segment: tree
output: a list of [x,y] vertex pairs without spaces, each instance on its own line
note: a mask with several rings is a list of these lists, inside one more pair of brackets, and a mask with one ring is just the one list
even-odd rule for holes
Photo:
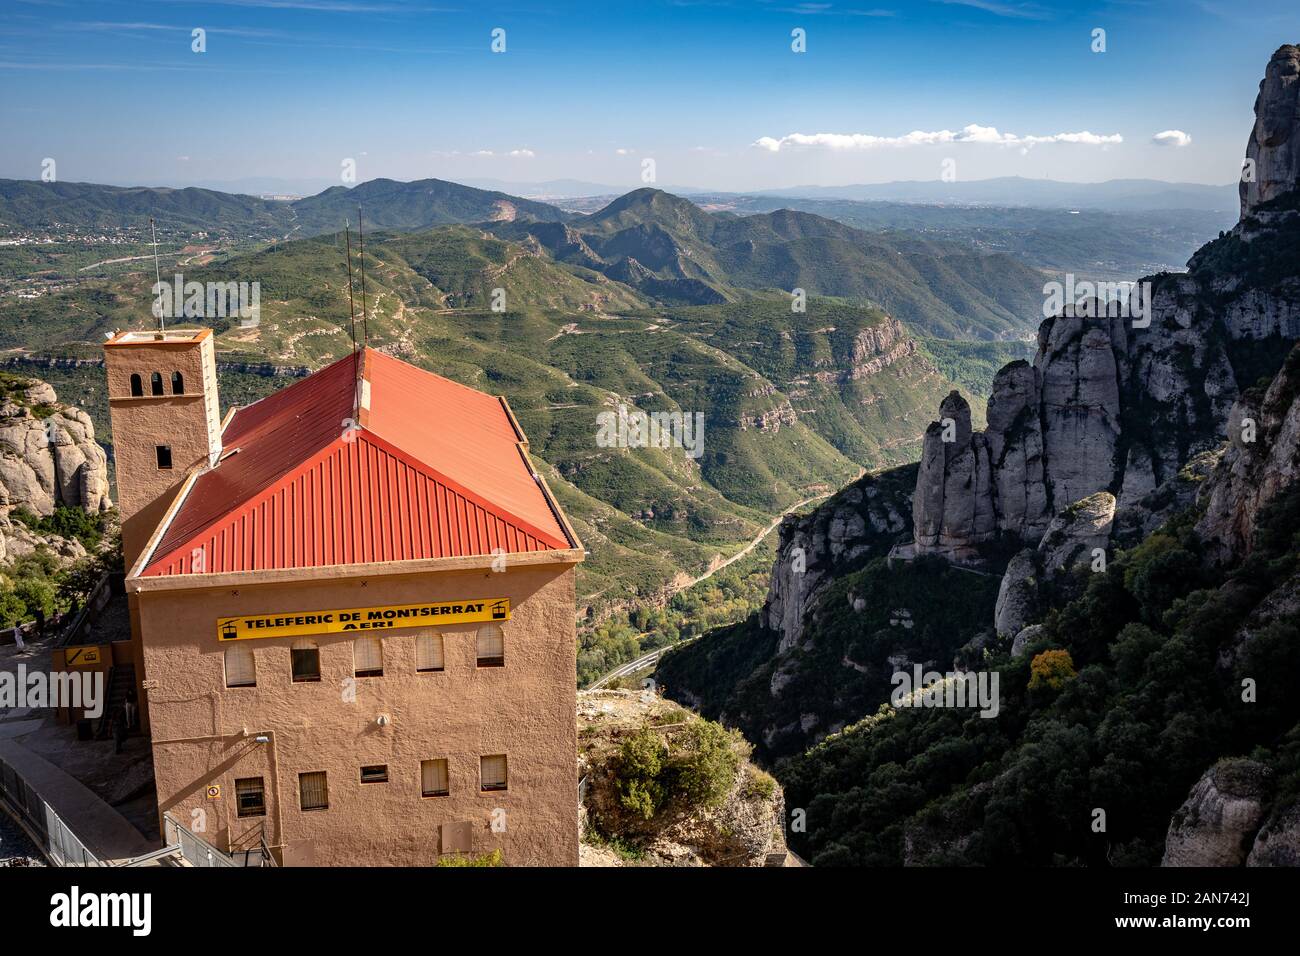
[[1028,687],[1031,691],[1046,688],[1058,691],[1077,676],[1070,653],[1063,649],[1045,651],[1034,657],[1031,663],[1031,676]]

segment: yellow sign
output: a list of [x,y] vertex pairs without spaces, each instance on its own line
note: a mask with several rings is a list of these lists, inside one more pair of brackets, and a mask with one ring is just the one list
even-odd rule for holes
[[217,784],[207,786],[206,793],[207,799],[219,799],[221,796],[221,785]]
[[218,641],[298,636],[353,631],[508,620],[511,615],[509,599],[502,598],[406,605],[245,616],[221,618],[217,621]]
[[67,666],[87,666],[101,663],[101,652],[99,647],[80,647],[68,650],[65,654],[65,662]]

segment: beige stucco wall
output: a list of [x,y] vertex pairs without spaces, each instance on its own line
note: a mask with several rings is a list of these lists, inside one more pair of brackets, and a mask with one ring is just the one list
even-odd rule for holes
[[[576,865],[578,850],[576,786],[574,566],[565,564],[508,568],[505,572],[467,570],[271,583],[210,590],[142,592],[138,597],[160,811],[192,826],[196,809],[205,814],[205,837],[222,849],[250,837],[264,822],[268,843],[281,848],[285,862],[324,865],[429,865],[439,856],[439,825],[470,820],[476,854],[500,847],[506,865]],[[413,630],[372,631],[384,641],[384,676],[354,679],[355,702],[344,701],[345,682],[353,676],[352,634],[319,635],[322,680],[318,683],[291,682],[289,637],[244,641],[255,646],[257,687],[225,688],[224,645],[217,641],[215,621],[224,616],[504,597],[512,599],[512,619],[505,623],[505,667],[477,668],[473,624],[445,627],[445,671],[416,673]],[[237,819],[234,780],[246,776],[265,778],[267,816]],[[299,810],[298,773],[327,770],[330,807],[316,812]],[[435,758],[449,759],[450,796],[425,798],[420,792],[420,761]],[[509,790],[479,792],[479,756],[499,753],[509,756]],[[360,784],[360,766],[387,763],[389,783]],[[495,808],[504,810],[505,832],[491,831]],[[206,788],[215,782],[223,787],[220,800],[205,799]],[[273,741],[258,745],[252,736],[269,731]],[[380,713],[391,719],[383,729],[375,721]]]

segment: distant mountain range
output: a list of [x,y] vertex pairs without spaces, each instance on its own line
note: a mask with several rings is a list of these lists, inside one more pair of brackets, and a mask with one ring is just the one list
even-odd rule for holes
[[560,262],[599,272],[663,303],[704,304],[734,301],[742,290],[793,290],[875,303],[913,327],[941,337],[991,340],[1026,335],[1036,326],[1041,310],[1042,275],[1005,254],[983,255],[961,246],[903,235],[868,233],[814,214],[787,210],[744,216],[706,212],[689,200],[647,187],[624,195],[597,212],[560,223],[523,220],[489,224],[487,228],[503,238],[533,241]]
[[163,232],[219,234],[239,240],[293,238],[337,233],[345,222],[356,223],[360,209],[367,229],[417,232],[452,224],[476,224],[503,239],[526,242],[571,267],[594,272],[634,290],[652,304],[715,304],[738,300],[744,290],[779,290],[875,303],[919,331],[947,338],[992,340],[1025,337],[1036,326],[1041,308],[1042,275],[1010,256],[904,234],[868,233],[811,213],[782,210],[748,216],[706,212],[691,201],[654,189],[639,189],[617,199],[591,215],[576,215],[549,204],[439,180],[404,183],[376,179],[350,189],[339,186],[301,200],[281,202],[198,189],[151,189],[0,180],[0,224],[12,229],[144,227],[152,215]]
[[756,195],[940,204],[983,205],[1125,211],[1188,209],[1199,210],[1237,210],[1239,204],[1236,183],[1221,186],[1189,183],[1171,183],[1148,179],[1114,180],[1097,183],[1074,183],[1016,177],[1000,177],[991,179],[953,182],[919,181],[837,186],[805,186],[757,191]]

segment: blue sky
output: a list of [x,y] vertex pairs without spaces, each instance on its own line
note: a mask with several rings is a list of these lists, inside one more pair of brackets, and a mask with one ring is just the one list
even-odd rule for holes
[[[863,0],[849,3],[755,2],[460,3],[455,0],[228,0],[220,3],[6,0],[0,15],[0,177],[39,178],[42,159],[54,158],[60,180],[152,184],[228,182],[252,177],[338,183],[344,159],[355,160],[358,178],[493,178],[522,181],[569,178],[638,186],[644,160],[654,159],[657,183],[731,189],[936,178],[950,158],[960,179],[1018,175],[1085,181],[1130,177],[1220,183],[1233,180],[1249,128],[1254,97],[1268,56],[1283,42],[1300,42],[1300,6],[1292,0],[1069,3],[1055,0]],[[794,29],[806,30],[807,52],[791,51]],[[491,52],[493,29],[505,29],[505,53]],[[1106,52],[1092,53],[1092,32],[1105,29]],[[206,52],[191,51],[195,28],[206,30]]]

